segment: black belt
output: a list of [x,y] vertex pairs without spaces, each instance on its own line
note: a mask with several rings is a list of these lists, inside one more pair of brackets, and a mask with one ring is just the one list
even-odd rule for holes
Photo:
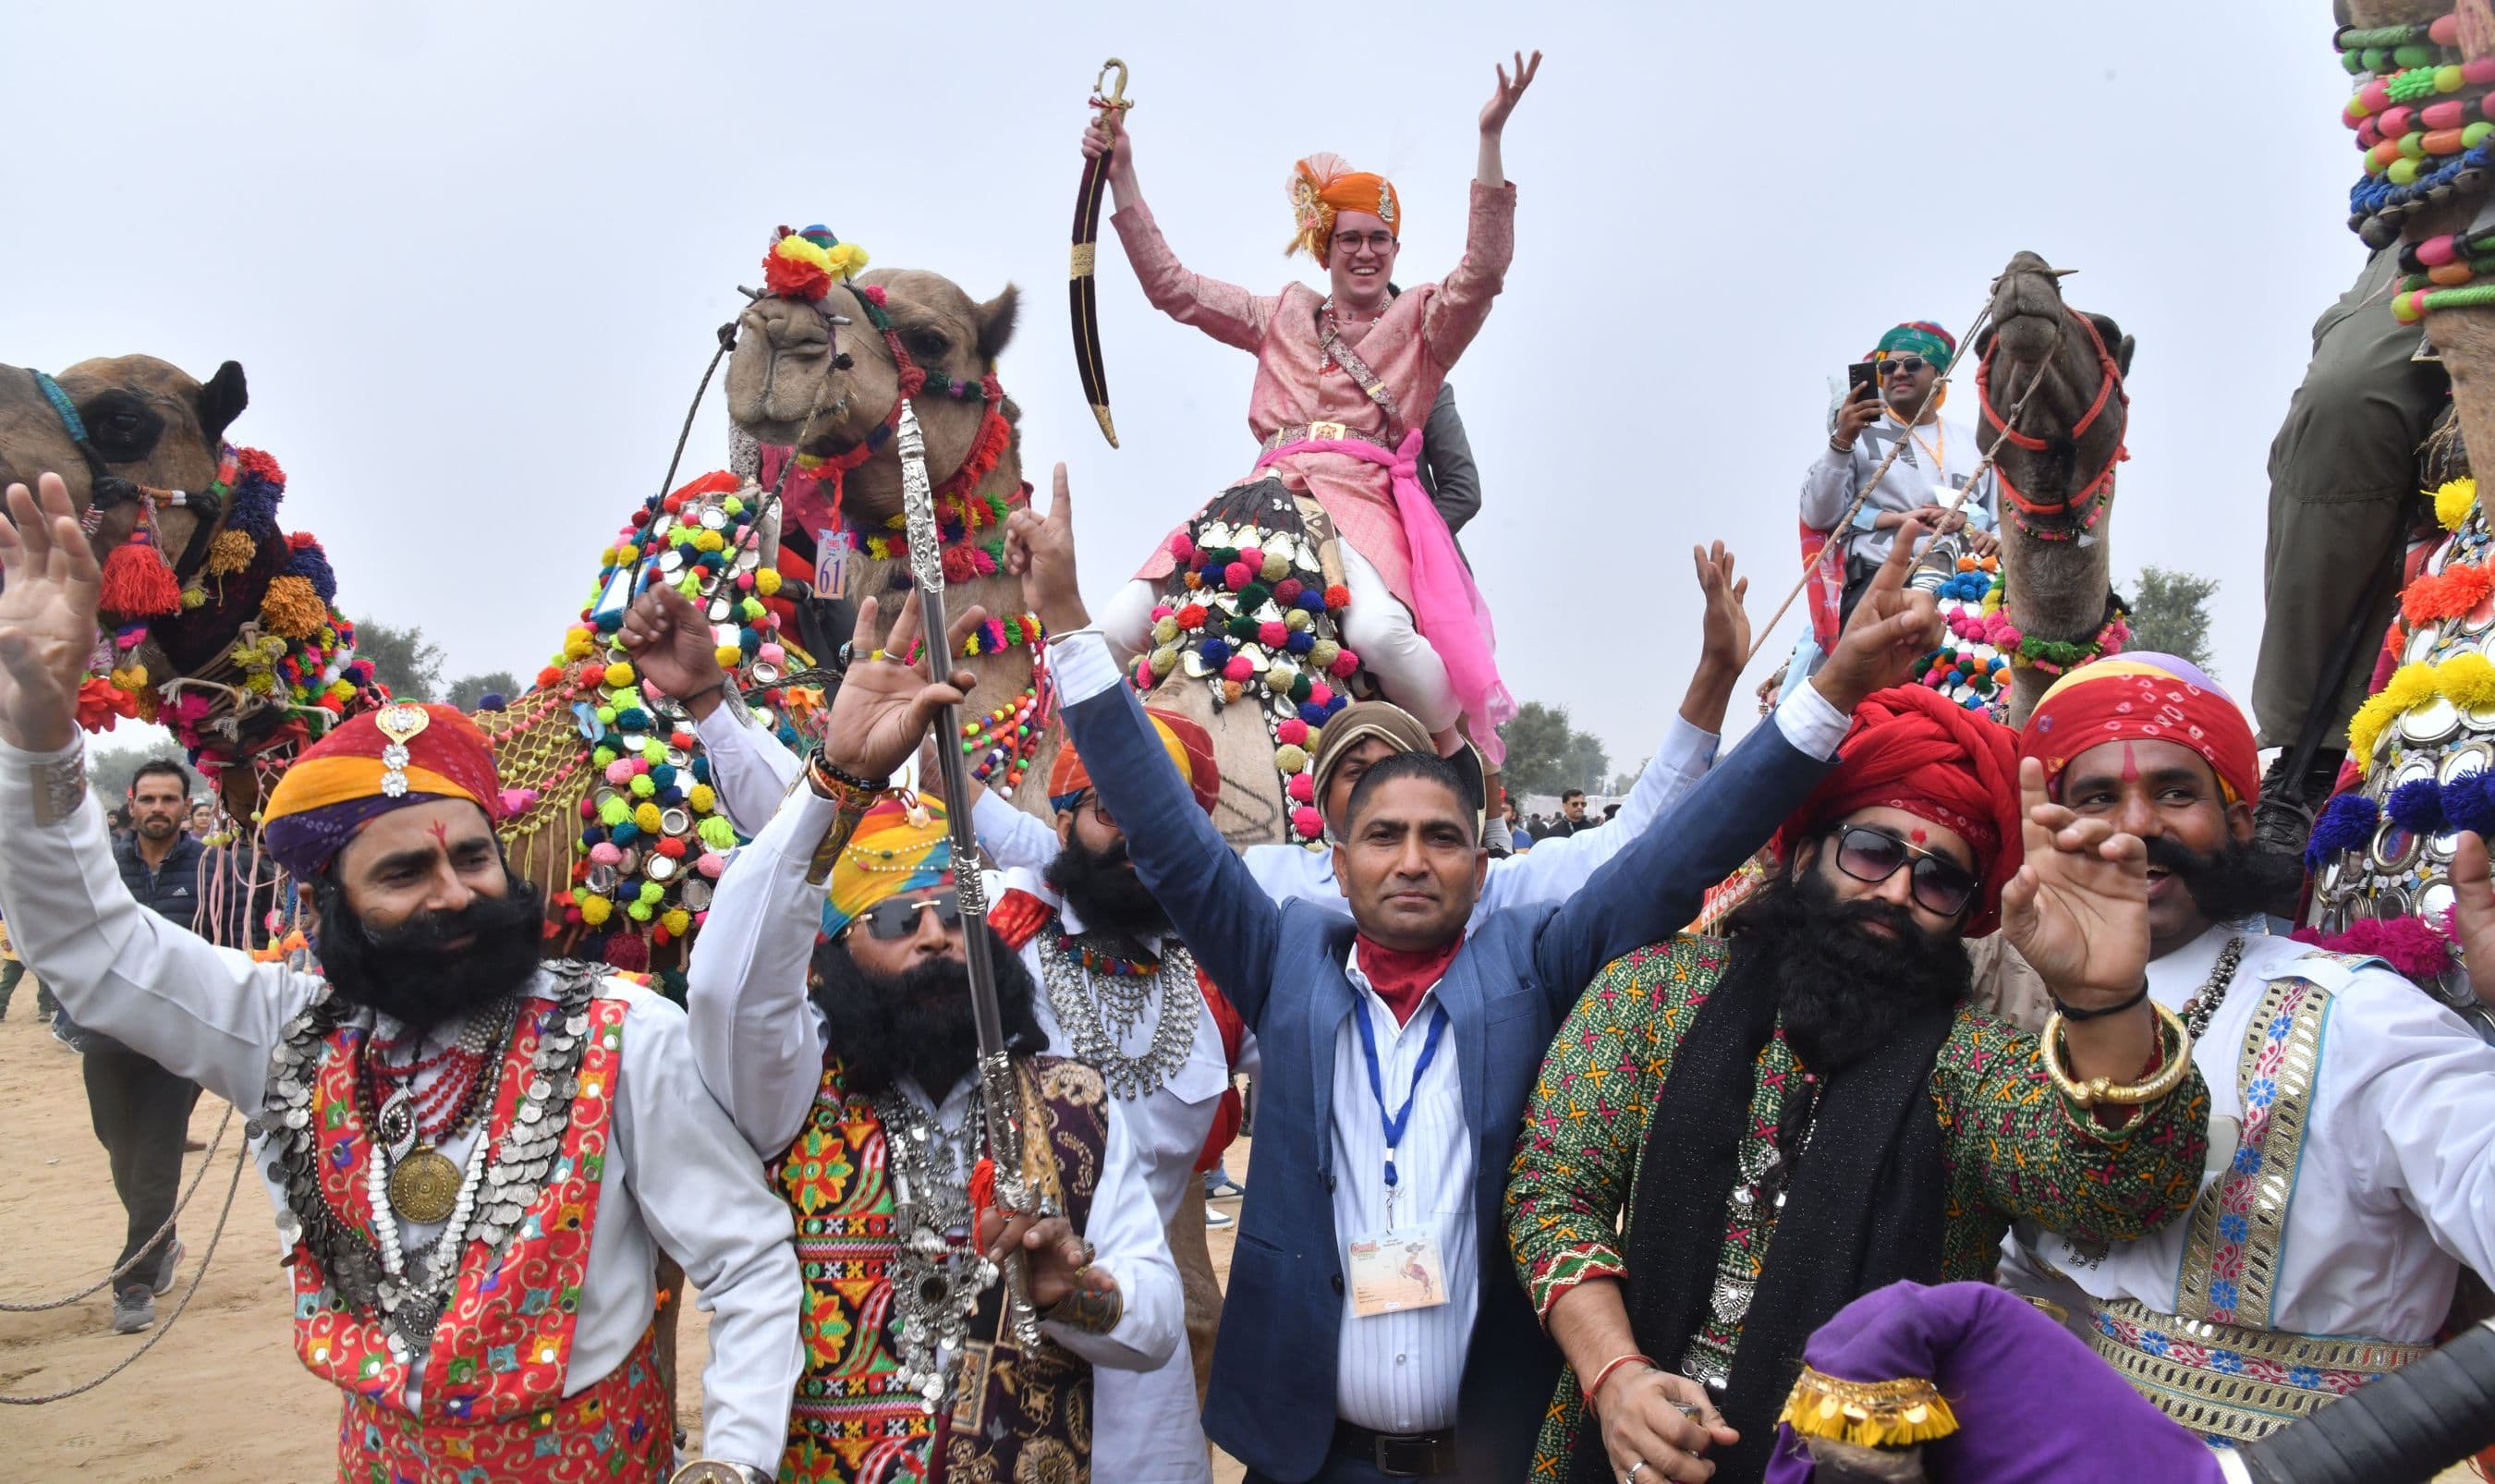
[[1453,1432],[1447,1431],[1413,1434],[1386,1434],[1339,1419],[1335,1425],[1331,1445],[1334,1453],[1366,1459],[1383,1474],[1396,1477],[1425,1477],[1453,1474],[1458,1467]]

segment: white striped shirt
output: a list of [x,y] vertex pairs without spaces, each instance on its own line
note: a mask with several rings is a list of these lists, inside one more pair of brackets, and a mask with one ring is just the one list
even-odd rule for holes
[[[1338,1416],[1383,1433],[1418,1433],[1454,1425],[1459,1388],[1479,1300],[1473,1191],[1478,1156],[1475,1138],[1465,1126],[1454,1029],[1449,1026],[1412,1099],[1412,1111],[1396,1158],[1399,1178],[1393,1226],[1427,1229],[1436,1243],[1448,1302],[1433,1307],[1362,1317],[1354,1311],[1348,1245],[1387,1230],[1384,1115],[1370,1086],[1358,1027],[1346,1016],[1336,1035],[1331,1139],[1335,1178],[1331,1200],[1345,1279],[1338,1365]],[[1345,970],[1359,996],[1353,1013],[1368,1015],[1376,1039],[1382,1091],[1388,1106],[1401,1108],[1438,1009],[1434,987],[1423,997],[1410,1021],[1401,1027],[1357,962],[1355,950]]]

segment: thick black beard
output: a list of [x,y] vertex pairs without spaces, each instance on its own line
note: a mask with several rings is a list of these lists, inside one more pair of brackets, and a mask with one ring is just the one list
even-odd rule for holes
[[[847,1091],[870,1097],[884,1094],[906,1075],[939,1101],[977,1063],[977,1037],[967,964],[950,958],[928,959],[897,977],[873,974],[857,964],[843,942],[827,941],[814,950],[811,997],[825,1016],[827,1046],[843,1065]],[[1034,983],[1020,957],[990,928],[991,955],[997,972],[999,1005],[1008,1052],[1023,1056],[1046,1049],[1033,1007]]]
[[1136,873],[1127,867],[1128,848],[1123,837],[1104,850],[1093,850],[1084,844],[1078,833],[1071,833],[1045,872],[1045,881],[1072,909],[1086,932],[1136,939],[1167,932],[1170,926],[1166,913]]
[[2147,863],[2172,873],[2181,882],[2202,914],[2213,922],[2226,922],[2285,908],[2291,913],[2302,884],[2303,863],[2295,854],[2262,850],[2249,843],[2231,842],[2210,855],[2194,851],[2168,836],[2145,840]]
[[[1739,910],[1726,925],[1775,984],[1784,1035],[1805,1067],[1832,1073],[1864,1057],[1931,1005],[1956,1004],[1971,993],[1971,964],[1956,935],[1927,933],[1905,909],[1873,900],[1841,901],[1814,864],[1798,876],[1773,881]],[[1864,923],[1886,923],[1897,936],[1886,941],[1864,930]]]
[[[536,884],[507,871],[507,892],[502,897],[477,897],[456,912],[421,912],[389,929],[374,929],[356,912],[332,876],[325,873],[315,881],[315,898],[321,917],[316,951],[328,983],[340,998],[422,1031],[470,1014],[525,989],[539,969],[543,909]],[[472,934],[476,941],[454,951],[444,944]]]

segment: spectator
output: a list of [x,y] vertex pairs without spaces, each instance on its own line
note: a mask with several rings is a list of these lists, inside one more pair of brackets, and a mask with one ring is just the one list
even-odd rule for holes
[[1605,806],[1602,812],[1601,822],[1607,824],[1613,821],[1619,811],[1620,805],[1616,802]]
[[1586,805],[1584,790],[1572,788],[1564,791],[1561,796],[1561,814],[1543,834],[1544,839],[1564,839],[1595,826],[1598,821],[1586,818]]
[[191,802],[187,823],[188,834],[194,839],[203,841],[214,831],[215,807],[210,800],[202,798]]

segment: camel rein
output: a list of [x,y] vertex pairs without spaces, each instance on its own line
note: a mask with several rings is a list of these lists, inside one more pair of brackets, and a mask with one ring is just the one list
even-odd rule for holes
[[[2127,408],[2128,398],[2121,373],[2092,320],[2065,306],[2062,313],[2085,333],[2101,369],[2100,385],[2092,403],[2066,435],[2073,444],[2085,435],[2116,395]],[[2127,456],[2127,448],[2118,445],[2103,470],[2082,488],[2052,505],[2031,500],[2004,474],[1996,474],[1997,482],[2018,510],[2033,516],[2065,516],[2093,500],[2111,481],[2116,468]],[[2027,451],[2046,451],[2052,446],[2048,440],[2019,433],[1994,410],[1989,394],[1989,367],[1979,360],[1976,383],[1981,413],[1986,421],[2000,431],[2002,439]],[[2040,366],[2019,406],[2049,372],[2049,367]]]

